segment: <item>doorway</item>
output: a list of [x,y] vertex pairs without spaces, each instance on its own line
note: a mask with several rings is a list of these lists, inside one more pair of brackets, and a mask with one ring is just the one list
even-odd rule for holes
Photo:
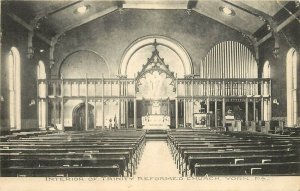
[[93,106],[90,104],[88,104],[88,121],[87,119],[88,128],[86,128],[86,107],[85,103],[81,103],[74,107],[73,112],[72,126],[72,130],[77,131],[81,131],[87,129],[93,129],[94,127],[94,106]]

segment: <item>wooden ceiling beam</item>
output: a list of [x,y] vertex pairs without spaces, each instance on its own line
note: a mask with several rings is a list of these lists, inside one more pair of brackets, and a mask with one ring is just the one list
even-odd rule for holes
[[230,2],[226,0],[224,0],[222,1],[236,8],[241,10],[242,11],[246,12],[255,16],[260,20],[264,21],[268,26],[269,24],[269,30],[274,30],[272,31],[276,32],[277,24],[273,19],[272,16],[271,16],[267,14],[244,3],[240,1],[232,1]]
[[193,9],[197,6],[198,0],[189,0],[187,5],[187,9]]
[[250,6],[246,4],[241,1],[235,1],[221,0],[226,3],[243,11],[258,17],[262,19],[263,19],[267,20],[265,21],[272,20],[272,17],[270,15],[263,12]]
[[[293,21],[299,16],[300,16],[300,10],[297,11],[293,14],[288,17],[287,19],[277,26],[276,30],[275,28],[276,32],[277,32],[281,31],[281,30]],[[270,32],[256,43],[256,46],[258,46],[265,42],[267,40],[272,37],[272,32]]]
[[42,34],[38,32],[34,31],[34,30],[33,26],[29,24],[16,15],[11,13],[7,13],[8,16],[13,20],[18,23],[29,31],[34,32],[34,33],[39,39],[43,41],[47,44],[50,45],[51,43],[51,41],[46,37]]
[[40,19],[44,18],[61,11],[69,7],[82,2],[82,0],[78,1],[74,1],[76,2],[72,1],[68,2],[64,5],[59,7],[51,8],[50,8],[47,10],[44,9],[38,12],[35,17],[30,23],[32,24],[30,25],[36,26]]
[[188,1],[185,3],[184,3],[181,1],[177,2],[179,3],[175,3],[171,5],[166,3],[161,3],[141,2],[126,2],[123,4],[123,8],[128,9],[150,9],[154,10],[165,9],[179,9],[186,10],[188,6],[187,7]]

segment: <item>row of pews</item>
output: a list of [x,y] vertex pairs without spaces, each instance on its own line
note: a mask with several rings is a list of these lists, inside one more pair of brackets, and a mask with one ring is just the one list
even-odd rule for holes
[[0,154],[1,170],[0,172],[2,177],[92,177],[107,177],[130,176],[134,174],[142,154],[145,144],[145,131],[139,130],[128,130],[119,130],[111,131],[99,130],[76,132],[63,132],[59,131],[55,132],[44,131],[39,133],[20,133],[11,135],[3,136],[0,143]]
[[171,151],[179,172],[184,176],[224,175],[300,175],[300,137],[295,137],[275,135],[271,135],[259,133],[241,132],[222,132],[212,131],[204,129],[200,130],[188,129],[190,130],[183,129],[181,130],[172,130],[168,132],[168,145]]

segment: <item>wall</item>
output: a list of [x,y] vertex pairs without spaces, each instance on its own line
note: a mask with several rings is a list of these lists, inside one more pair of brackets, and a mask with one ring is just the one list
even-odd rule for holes
[[[54,55],[56,64],[51,73],[53,78],[59,77],[60,73],[65,73],[64,76],[73,77],[83,77],[84,72],[89,73],[89,76],[101,78],[103,73],[105,74],[110,71],[110,77],[115,77],[118,73],[122,56],[129,45],[139,38],[151,35],[159,35],[174,39],[180,43],[188,52],[192,60],[195,74],[199,74],[199,64],[213,46],[223,41],[237,41],[252,49],[248,42],[240,33],[225,26],[211,19],[194,12],[189,15],[183,10],[124,10],[121,15],[118,11],[111,13],[104,17],[95,20],[72,30],[60,39],[59,44],[56,45]],[[87,50],[92,51],[99,55],[106,63],[108,68],[103,64],[99,65],[95,64],[92,56],[86,56],[83,60],[79,55],[74,59],[69,59],[69,55],[71,55],[79,50]],[[65,125],[70,126],[72,117],[71,114],[73,109],[77,103],[68,103],[65,108]],[[117,108],[111,108],[105,112],[106,118],[108,118],[116,113]],[[100,120],[96,125],[101,125]],[[100,114],[101,110],[96,112]]]
[[[23,27],[9,18],[6,14],[2,13],[1,15],[2,23],[2,40],[1,63],[1,94],[4,98],[4,100],[1,104],[1,128],[9,127],[9,102],[8,79],[8,66],[6,62],[7,55],[10,50],[13,46],[17,48],[20,54],[21,70],[21,109],[22,129],[26,129],[37,128],[37,105],[29,106],[30,100],[36,98],[37,87],[36,86],[36,68],[39,60],[43,60],[47,67],[48,60],[47,57],[47,46],[34,37],[33,44],[35,52],[33,59],[28,59],[27,56],[28,31]],[[45,50],[42,55],[38,50],[43,47]],[[48,75],[49,73],[48,69],[47,71]]]
[[[279,105],[272,104],[272,116],[276,119],[285,119],[287,114],[286,113],[286,57],[287,53],[290,48],[294,47],[298,53],[298,85],[300,81],[299,77],[300,75],[300,67],[299,63],[300,57],[299,51],[300,53],[300,29],[298,21],[295,20],[286,27],[279,33],[280,39],[279,43],[280,45],[280,54],[278,58],[274,58],[272,51],[274,47],[274,39],[270,39],[260,46],[260,67],[266,60],[270,61],[271,74],[272,84],[272,97],[279,99]],[[298,103],[300,103],[300,96],[298,90]],[[300,111],[300,104],[298,104],[298,110]],[[262,67],[259,70],[262,71]]]
[[239,33],[211,19],[194,12],[188,15],[185,10],[125,10],[121,14],[117,11],[111,13],[104,17],[95,20],[72,30],[62,37],[56,47],[54,54],[57,63],[51,75],[55,77],[59,72],[59,66],[68,55],[73,52],[86,49],[94,51],[107,61],[112,76],[117,75],[122,55],[127,47],[136,40],[142,37],[150,35],[160,35],[175,39],[180,42],[190,55],[194,65],[194,71],[199,74],[199,66],[200,62],[214,45],[220,42],[228,40],[238,41],[249,47],[248,41]]
[[[117,11],[76,28],[62,37],[57,45],[54,53],[56,64],[51,73],[55,77],[59,72],[60,65],[70,54],[79,50],[90,50],[96,52],[107,64],[108,69],[103,70],[103,66],[97,69],[99,76],[107,70],[111,72],[109,76],[113,77],[118,74],[119,67],[122,56],[126,48],[137,39],[149,35],[160,35],[175,39],[182,44],[189,54],[194,65],[194,71],[198,75],[200,61],[204,58],[210,49],[215,45],[223,41],[238,41],[252,49],[248,42],[240,33],[225,26],[211,19],[194,12],[188,15],[185,10],[125,10],[121,14]],[[3,27],[1,65],[1,91],[5,100],[1,106],[1,122],[8,120],[8,106],[7,67],[5,61],[5,57],[11,46],[17,47],[21,54],[22,86],[22,120],[26,120],[36,122],[37,112],[36,106],[29,106],[30,100],[36,97],[36,68],[38,60],[42,59],[46,65],[48,78],[50,74],[49,64],[49,47],[34,37],[35,54],[33,59],[27,59],[27,31],[21,26],[2,14]],[[285,97],[285,77],[282,73],[286,68],[281,66],[285,63],[285,55],[290,46],[281,34],[281,57],[275,60],[272,55],[271,48],[273,43],[271,39],[260,47],[261,63],[266,59],[270,60],[273,82],[273,97],[278,97],[281,104],[276,108],[273,104],[273,115],[279,117],[286,116]],[[291,42],[296,42],[299,51],[299,30],[297,31],[298,23],[295,23],[283,30]],[[43,53],[38,52],[41,47],[45,50]],[[4,123],[1,125],[5,126],[8,125]]]

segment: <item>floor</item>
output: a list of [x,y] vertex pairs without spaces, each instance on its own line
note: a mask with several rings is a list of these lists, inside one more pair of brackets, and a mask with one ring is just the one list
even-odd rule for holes
[[147,141],[146,144],[141,160],[135,175],[133,176],[140,177],[180,177],[180,175],[177,169],[173,159],[172,157],[166,141],[154,140],[156,141]]

